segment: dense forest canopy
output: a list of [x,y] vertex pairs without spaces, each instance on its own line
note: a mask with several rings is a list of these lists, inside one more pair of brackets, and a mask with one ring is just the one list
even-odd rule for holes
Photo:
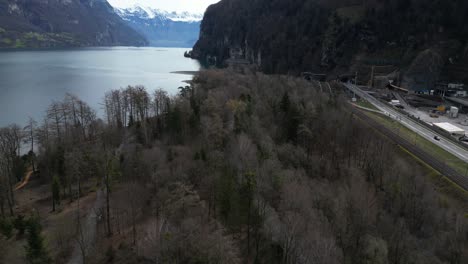
[[[352,113],[339,92],[339,84],[332,84],[334,94],[321,92],[315,84],[288,76],[269,76],[258,73],[213,70],[200,73],[191,86],[181,87],[178,95],[170,96],[161,90],[150,93],[143,87],[130,87],[108,92],[103,103],[106,113],[104,120],[99,119],[86,103],[71,95],[51,105],[44,120],[38,123],[31,121],[24,131],[15,125],[0,130],[1,219],[0,252],[13,252],[15,242],[27,238],[26,256],[33,263],[46,263],[51,259],[63,263],[77,252],[92,263],[267,263],[463,263],[468,257],[468,220],[462,213],[466,208],[466,196],[457,197],[440,192],[429,176],[433,173],[391,142],[368,127]],[[45,187],[42,199],[31,207],[38,208],[31,218],[17,201],[24,194],[13,189],[21,174],[15,168],[26,167],[34,161],[39,171],[35,176],[40,185]],[[38,145],[37,151],[19,159],[18,152],[21,138],[29,139],[27,146],[33,141]],[[86,215],[93,210],[102,217],[93,233]],[[94,195],[96,208],[86,210],[86,204]],[[0,254],[0,262],[11,260],[11,254]],[[58,223],[68,223],[66,228],[57,228]]]

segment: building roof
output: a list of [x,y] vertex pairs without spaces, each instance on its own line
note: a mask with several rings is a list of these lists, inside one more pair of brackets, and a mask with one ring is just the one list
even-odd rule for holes
[[445,98],[456,103],[460,104],[464,106],[468,106],[468,100],[463,98],[449,97],[447,97]]
[[459,134],[460,133],[465,133],[465,130],[449,123],[445,122],[446,123],[434,123],[434,125],[448,132],[453,133]]

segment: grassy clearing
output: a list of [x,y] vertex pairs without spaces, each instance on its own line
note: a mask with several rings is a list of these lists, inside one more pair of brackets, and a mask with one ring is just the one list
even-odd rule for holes
[[385,126],[389,128],[410,142],[416,145],[425,151],[432,154],[435,157],[442,161],[449,166],[456,170],[463,175],[467,172],[468,164],[461,160],[455,156],[436,145],[432,142],[424,138],[397,122],[387,117],[378,114],[366,112],[366,116],[367,115]]
[[55,47],[78,46],[83,46],[79,39],[70,34],[66,33],[48,33],[26,32],[27,33],[9,32],[7,30],[6,34],[2,34],[0,27],[0,46],[3,47],[20,49],[27,48],[36,48]]
[[12,40],[8,38],[5,38],[1,40],[1,44],[2,43],[6,45],[10,45],[14,42]]
[[33,41],[46,41],[46,35],[45,35],[38,33],[32,32],[28,32],[22,37],[26,40]]
[[373,105],[366,100],[362,99],[358,99],[356,103],[358,105],[362,107],[378,111],[380,110],[378,109]]
[[429,179],[432,181],[442,195],[440,203],[449,203],[446,201],[447,199],[451,200],[451,198],[461,202],[461,208],[466,211],[468,211],[468,204],[465,202],[468,201],[468,192],[459,186],[448,178],[442,175],[436,170],[413,154],[406,149],[400,146],[400,147],[404,153],[414,159],[420,164],[427,170]]
[[24,48],[26,47],[24,42],[22,40],[18,39],[17,39],[15,43],[15,48]]

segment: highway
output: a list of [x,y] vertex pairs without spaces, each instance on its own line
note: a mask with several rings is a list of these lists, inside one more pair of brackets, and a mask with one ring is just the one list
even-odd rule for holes
[[[366,100],[377,108],[385,114],[391,118],[397,121],[409,129],[438,146],[462,160],[468,163],[468,151],[454,143],[438,133],[427,128],[397,111],[391,106],[381,102],[361,89],[355,85],[350,83],[342,83],[345,87],[358,96]],[[435,140],[433,137],[437,135],[440,139],[440,141]]]

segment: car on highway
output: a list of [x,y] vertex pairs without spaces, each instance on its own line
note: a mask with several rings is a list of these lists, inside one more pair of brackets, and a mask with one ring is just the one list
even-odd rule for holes
[[440,137],[436,136],[434,136],[434,138],[435,140],[440,141]]

